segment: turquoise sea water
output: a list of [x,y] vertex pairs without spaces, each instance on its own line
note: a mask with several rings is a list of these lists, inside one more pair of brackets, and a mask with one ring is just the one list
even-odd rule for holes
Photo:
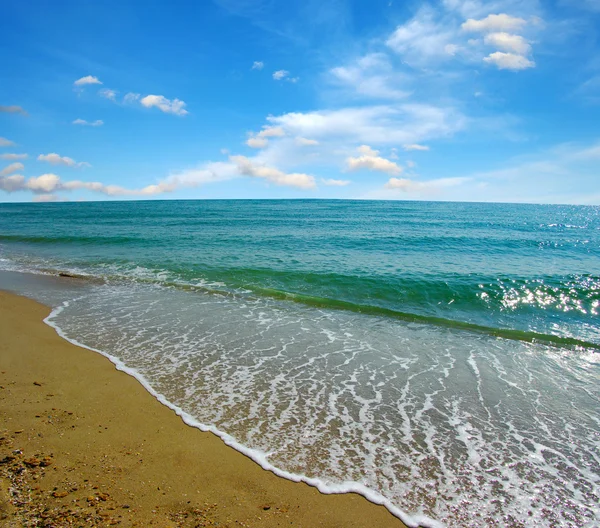
[[328,490],[356,489],[386,504],[409,522],[458,526],[598,526],[600,522],[600,208],[579,206],[337,201],[158,201],[130,202],[0,205],[0,269],[42,275],[71,274],[85,279],[21,283],[8,273],[0,283],[57,307],[49,321],[66,337],[106,354],[143,380],[149,389],[197,423],[213,428],[266,466],[314,480]]

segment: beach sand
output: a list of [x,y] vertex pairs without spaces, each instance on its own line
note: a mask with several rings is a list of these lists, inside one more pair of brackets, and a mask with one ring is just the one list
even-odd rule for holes
[[41,322],[49,314],[49,308],[27,299],[0,291],[0,526],[177,526],[266,527],[285,526],[318,527],[398,527],[405,526],[383,507],[375,505],[356,494],[324,495],[306,484],[288,481],[260,468],[256,463],[226,445],[217,437],[188,426],[172,411],[158,402],[132,377],[117,370],[107,358],[61,339],[52,328]]

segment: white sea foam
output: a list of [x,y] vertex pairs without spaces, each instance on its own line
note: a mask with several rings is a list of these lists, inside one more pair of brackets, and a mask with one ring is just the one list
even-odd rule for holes
[[371,502],[385,507],[395,516],[410,527],[443,528],[444,524],[421,514],[409,514],[403,511],[379,493],[357,482],[329,483],[317,478],[313,478],[283,470],[268,462],[268,454],[259,450],[250,448],[239,442],[232,436],[214,426],[202,423],[178,406],[169,401],[165,396],[155,390],[150,382],[138,371],[125,365],[119,358],[102,350],[90,347],[66,335],[54,320],[60,313],[72,303],[65,301],[62,305],[57,307],[45,318],[44,322],[55,330],[59,336],[75,345],[100,354],[109,359],[117,369],[132,376],[152,395],[161,403],[171,409],[188,425],[216,435],[227,445],[252,459],[264,469],[272,472],[278,476],[296,482],[303,482],[318,489],[321,493],[328,494],[357,493]]
[[136,377],[157,399],[177,412],[186,423],[217,435],[264,467],[285,478],[306,482],[327,493],[356,492],[383,505],[409,525],[477,527],[499,523],[509,527],[592,526],[600,522],[600,462],[597,433],[600,424],[597,364],[585,353],[580,356],[554,349],[424,326],[261,299],[192,293],[147,284],[131,285],[90,285],[85,296],[76,295],[53,311],[46,322],[69,341],[107,356],[118,368]]

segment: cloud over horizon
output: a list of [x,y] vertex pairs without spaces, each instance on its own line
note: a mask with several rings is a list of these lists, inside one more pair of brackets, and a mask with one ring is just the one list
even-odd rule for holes
[[348,157],[346,161],[346,167],[348,171],[356,171],[362,169],[383,172],[390,174],[399,174],[402,172],[402,168],[394,162],[380,156],[378,151],[366,145],[363,145],[357,148],[360,156],[356,157]]

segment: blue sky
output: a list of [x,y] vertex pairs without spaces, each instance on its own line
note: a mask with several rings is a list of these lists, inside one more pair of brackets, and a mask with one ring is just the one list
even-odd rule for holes
[[0,5],[0,51],[4,60],[0,82],[0,201],[23,201],[195,198],[334,198],[450,200],[600,204],[600,0],[514,1],[445,0],[427,3],[392,0],[222,0],[176,1],[10,0]]

